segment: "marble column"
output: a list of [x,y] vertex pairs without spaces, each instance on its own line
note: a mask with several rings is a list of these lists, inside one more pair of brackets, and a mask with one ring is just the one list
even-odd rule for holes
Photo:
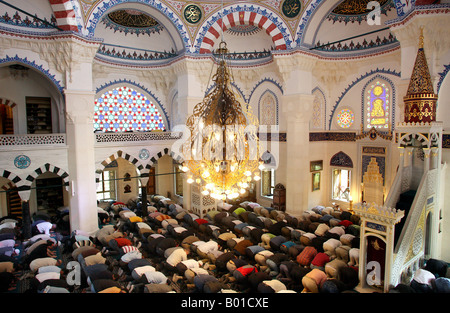
[[283,96],[283,111],[287,119],[287,155],[286,160],[287,164],[286,169],[286,211],[292,215],[297,216],[308,209],[308,197],[311,185],[310,169],[309,136],[309,128],[310,114],[314,99],[314,95],[302,94]]
[[65,90],[66,102],[66,130],[68,150],[68,166],[70,178],[70,185],[69,189],[70,201],[70,224],[72,230],[81,230],[91,233],[95,232],[98,228],[97,206],[96,201],[95,159],[94,150],[95,143],[93,131],[93,124],[94,92],[90,91],[70,90]]

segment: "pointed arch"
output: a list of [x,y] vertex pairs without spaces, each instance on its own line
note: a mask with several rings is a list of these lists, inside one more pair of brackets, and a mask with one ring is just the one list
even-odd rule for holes
[[26,180],[26,186],[31,188],[31,184],[35,181],[38,176],[44,173],[49,172],[53,173],[61,177],[63,181],[63,186],[64,186],[66,190],[68,190],[69,182],[69,174],[64,170],[59,167],[53,165],[49,163],[47,163],[42,166],[36,169],[30,174],[26,177],[25,182]]
[[211,53],[213,49],[214,44],[220,36],[221,32],[226,30],[231,27],[238,25],[251,25],[256,26],[264,30],[272,39],[276,50],[284,50],[289,49],[292,41],[288,29],[283,20],[278,14],[267,9],[254,4],[250,6],[237,4],[227,7],[223,9],[223,13],[219,11],[212,15],[204,24],[196,39],[196,52],[203,54]]
[[353,168],[353,162],[351,158],[345,153],[342,150],[334,155],[333,156],[330,160],[330,166],[335,166],[342,167]]
[[[390,79],[383,75],[378,74],[373,77],[363,86],[362,93],[361,123],[366,130],[373,128],[371,127],[380,128],[386,130],[390,127],[394,130],[395,120],[395,108],[396,92],[394,83]],[[368,114],[376,115],[374,103],[379,100],[382,102],[382,107],[378,109],[383,111],[383,116],[377,117],[375,116],[369,117]],[[371,122],[376,119],[380,120],[385,119],[385,123],[377,125]],[[375,88],[379,88],[381,92],[378,96],[374,94]]]
[[261,96],[258,102],[258,118],[260,125],[279,125],[279,108],[278,101],[277,97],[274,92],[270,90],[265,90]]
[[313,97],[314,95],[313,108],[312,117],[311,126],[310,124],[311,129],[325,129],[326,127],[326,121],[325,117],[326,107],[326,98],[324,93],[319,87],[315,87],[312,91]]

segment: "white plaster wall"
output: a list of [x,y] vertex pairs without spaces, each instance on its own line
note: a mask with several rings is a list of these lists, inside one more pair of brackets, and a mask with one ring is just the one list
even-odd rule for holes
[[[170,156],[166,155],[157,160],[159,161],[156,166],[156,181],[156,193],[167,197],[169,192],[172,198],[174,193],[174,175],[170,174],[174,172],[173,165],[173,160]],[[168,175],[161,175],[166,174]]]
[[[16,0],[12,1],[4,1],[11,4],[18,8],[23,10],[38,17],[42,19],[46,18],[50,22],[51,17],[53,14],[53,10],[48,0],[35,0],[31,1],[27,0]],[[16,10],[0,2],[0,12],[7,12],[11,18],[16,12]],[[24,19],[26,15],[22,13],[19,13]],[[32,19],[30,16],[29,18],[31,21]]]
[[18,105],[13,108],[14,128],[14,134],[27,134],[26,105],[26,97],[50,97],[52,102],[52,125],[53,133],[57,133],[64,132],[65,126],[64,106],[61,102],[61,95],[49,82],[44,76],[32,69],[27,70],[28,74],[25,78],[17,78],[15,79],[11,76],[9,67],[5,66],[0,68],[0,97],[6,99],[13,101]]

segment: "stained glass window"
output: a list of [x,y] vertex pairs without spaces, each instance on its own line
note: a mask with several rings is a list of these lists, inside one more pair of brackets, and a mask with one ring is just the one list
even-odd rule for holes
[[128,87],[120,87],[115,89],[107,91],[95,100],[94,115],[94,129],[101,131],[123,132],[128,131],[165,131],[164,121],[155,104],[150,101],[145,95],[134,90]]
[[354,113],[349,109],[344,109],[340,111],[337,116],[337,122],[339,126],[343,128],[347,128],[351,127],[354,122]]
[[366,128],[370,129],[374,127],[378,129],[387,129],[389,126],[389,115],[391,103],[390,102],[390,93],[389,89],[386,84],[379,81],[377,81],[369,87],[366,92]]

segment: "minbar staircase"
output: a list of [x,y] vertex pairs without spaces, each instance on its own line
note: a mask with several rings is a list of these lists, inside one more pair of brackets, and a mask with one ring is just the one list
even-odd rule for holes
[[410,210],[416,194],[416,190],[411,190],[401,193],[399,199],[395,207],[396,209],[404,211],[404,216],[399,223],[395,225],[394,242],[394,247],[396,247],[401,233]]

